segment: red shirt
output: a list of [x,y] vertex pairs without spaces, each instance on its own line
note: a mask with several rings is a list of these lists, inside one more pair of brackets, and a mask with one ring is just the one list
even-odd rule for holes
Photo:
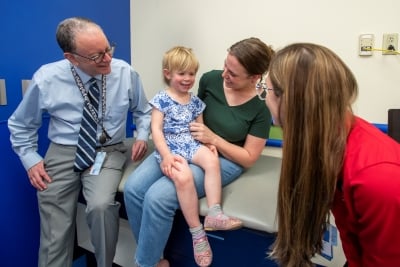
[[357,117],[348,137],[344,161],[343,175],[339,180],[332,209],[340,236],[344,252],[350,267],[400,267],[400,144],[380,131],[376,127]]

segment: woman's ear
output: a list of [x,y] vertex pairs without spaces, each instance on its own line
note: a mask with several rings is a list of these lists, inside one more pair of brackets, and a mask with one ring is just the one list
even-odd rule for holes
[[256,75],[252,75],[251,80],[251,82],[255,84],[256,83],[261,80],[262,75],[258,74]]

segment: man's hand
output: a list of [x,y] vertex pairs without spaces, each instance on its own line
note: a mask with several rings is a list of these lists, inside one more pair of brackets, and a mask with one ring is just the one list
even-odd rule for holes
[[132,148],[132,155],[131,157],[132,161],[138,161],[142,159],[146,153],[148,148],[147,142],[143,140],[136,140],[133,145]]
[[51,179],[45,170],[43,160],[42,160],[28,170],[28,175],[31,185],[37,189],[38,190],[42,191],[46,189],[47,189],[47,183],[49,183],[52,181]]

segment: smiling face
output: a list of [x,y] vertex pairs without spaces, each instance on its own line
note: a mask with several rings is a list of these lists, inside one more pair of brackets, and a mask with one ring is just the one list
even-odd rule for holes
[[179,71],[174,71],[176,70],[170,71],[164,68],[164,75],[169,81],[169,87],[179,94],[184,94],[188,92],[193,86],[195,82],[196,71],[195,69],[191,69]]
[[[76,49],[72,52],[67,52],[63,55],[75,66],[81,69],[82,71],[91,76],[95,76],[101,74],[105,75],[110,73],[111,69],[110,65],[112,58],[112,54],[108,52],[110,49],[110,45],[106,37],[103,32],[99,28],[95,27],[91,27],[85,30],[77,32],[75,38],[75,45]],[[103,53],[104,55],[103,59],[98,63],[88,58],[96,58],[96,56],[102,56]]]
[[223,71],[222,76],[224,80],[224,86],[230,88],[234,90],[238,90],[243,88],[247,88],[251,86],[253,86],[254,81],[254,77],[248,74],[248,73],[244,67],[240,64],[236,57],[230,54],[228,54],[224,64],[224,68]]
[[162,63],[163,69],[164,80],[171,90],[177,95],[186,95],[193,86],[195,82],[195,78],[197,71],[199,67],[199,63],[191,48],[180,46],[175,46],[169,50],[164,54]]

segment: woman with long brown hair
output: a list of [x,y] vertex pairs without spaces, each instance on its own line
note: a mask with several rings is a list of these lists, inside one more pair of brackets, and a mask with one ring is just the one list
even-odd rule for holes
[[361,266],[400,266],[400,232],[398,228],[400,224],[400,145],[369,123],[353,114],[351,106],[358,93],[357,82],[351,71],[337,55],[326,47],[307,43],[296,43],[288,46],[277,52],[271,63],[266,80],[266,102],[276,124],[281,124],[283,131],[283,154],[277,206],[278,233],[271,256],[283,266],[312,266],[311,258],[321,251],[323,235],[332,210],[339,231],[345,255],[350,267]]

